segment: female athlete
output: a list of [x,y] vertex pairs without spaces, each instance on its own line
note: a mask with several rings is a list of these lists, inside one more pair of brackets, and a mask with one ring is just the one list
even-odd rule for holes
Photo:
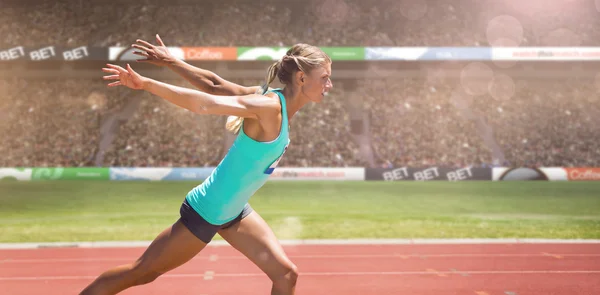
[[[310,102],[320,102],[331,88],[331,59],[319,48],[304,44],[297,44],[287,51],[286,55],[269,67],[266,82],[262,87],[245,87],[225,80],[211,72],[194,68],[179,61],[167,61],[160,59],[168,56],[166,48],[157,35],[160,46],[154,46],[146,42],[144,46],[133,45],[145,52],[137,52],[147,57],[147,61],[160,65],[169,63],[203,92],[167,84],[141,76],[128,64],[126,68],[109,64],[103,71],[110,74],[104,80],[117,80],[107,85],[111,87],[122,85],[136,90],[144,90],[198,114],[211,114],[233,116],[238,118],[227,123],[228,129],[238,133],[237,138],[224,158],[207,179],[188,193],[180,209],[180,218],[171,226],[158,235],[141,256],[133,263],[117,267],[104,272],[79,294],[116,294],[130,287],[150,283],[163,274],[187,262],[201,251],[217,233],[230,244],[258,266],[272,281],[271,294],[294,294],[298,273],[297,267],[288,258],[270,227],[248,204],[250,197],[265,183],[282,156],[289,143],[289,121],[300,108]],[[282,89],[268,89],[269,85],[276,77],[286,86]]]

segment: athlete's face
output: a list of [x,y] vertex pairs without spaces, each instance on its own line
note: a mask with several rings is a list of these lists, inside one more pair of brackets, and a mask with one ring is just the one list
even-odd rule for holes
[[310,101],[316,102],[320,102],[324,99],[325,93],[327,93],[333,86],[330,78],[331,74],[331,64],[327,63],[321,67],[315,68],[306,75],[302,75],[304,80],[303,82],[303,93],[308,97]]

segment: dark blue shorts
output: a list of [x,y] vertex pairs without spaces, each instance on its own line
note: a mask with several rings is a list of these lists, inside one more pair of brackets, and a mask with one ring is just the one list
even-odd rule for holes
[[217,233],[219,230],[228,228],[240,221],[247,216],[254,210],[252,208],[248,203],[243,209],[241,213],[234,219],[222,225],[215,225],[208,222],[197,213],[189,204],[185,199],[180,209],[180,216],[179,220],[197,237],[204,242],[208,244]]

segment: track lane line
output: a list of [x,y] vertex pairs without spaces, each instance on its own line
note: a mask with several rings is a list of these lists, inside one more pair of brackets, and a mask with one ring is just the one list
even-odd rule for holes
[[[415,275],[459,275],[453,271],[429,271],[409,271],[387,272],[310,272],[300,273],[300,276],[392,276]],[[600,274],[600,270],[568,270],[564,271],[548,270],[542,270],[502,271],[468,271],[462,270],[461,274],[478,275],[510,275],[539,274]],[[20,281],[43,280],[66,280],[93,279],[98,276],[35,276],[27,277],[22,276],[18,277],[0,277],[0,281]],[[210,272],[211,278],[218,277],[246,277],[265,276],[265,274],[260,272],[254,273],[227,273],[221,274]],[[195,277],[204,278],[208,272],[203,273],[179,274],[166,274],[161,276],[161,278],[180,278]]]
[[[404,259],[417,258],[421,259],[425,256],[428,258],[433,258],[476,257],[484,258],[505,257],[549,257],[561,259],[571,257],[600,257],[600,254],[551,254],[544,252],[539,254],[450,254],[399,254],[365,254],[317,255],[287,255],[291,259],[315,259],[356,258],[395,258]],[[0,260],[0,263],[8,264],[13,263],[52,263],[75,262],[88,262],[111,261],[129,261],[138,257],[110,257],[88,258],[65,258],[57,259],[53,258],[43,259],[15,259],[7,258]],[[241,256],[233,256],[211,255],[207,257],[196,257],[191,260],[206,260],[210,261],[225,260],[244,260],[248,258]]]

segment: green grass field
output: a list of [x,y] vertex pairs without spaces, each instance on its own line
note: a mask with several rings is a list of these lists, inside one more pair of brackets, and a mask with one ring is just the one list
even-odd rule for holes
[[[600,238],[600,182],[420,182],[270,182],[251,199],[251,205],[266,219],[280,239],[347,238]],[[6,181],[0,183],[0,242],[102,241],[117,240],[150,240],[179,217],[179,207],[186,193],[198,183],[182,182],[21,182]]]

